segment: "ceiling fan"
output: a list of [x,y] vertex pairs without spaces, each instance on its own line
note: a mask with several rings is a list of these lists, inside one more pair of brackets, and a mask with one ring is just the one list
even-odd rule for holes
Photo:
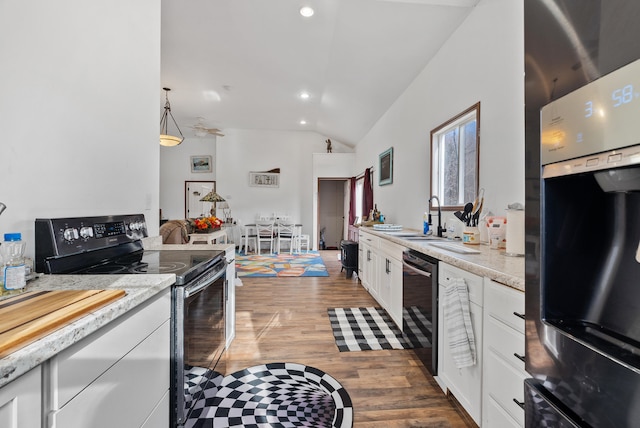
[[204,125],[204,118],[198,116],[198,122],[194,125],[188,127],[194,130],[194,134],[198,137],[204,137],[208,135],[213,135],[223,137],[224,135],[219,128],[209,128]]

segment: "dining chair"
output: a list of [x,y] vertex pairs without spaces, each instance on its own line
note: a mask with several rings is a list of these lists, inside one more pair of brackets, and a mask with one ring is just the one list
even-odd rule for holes
[[239,251],[245,250],[243,251],[246,256],[249,252],[250,245],[254,250],[255,253],[258,246],[257,239],[257,235],[255,231],[255,227],[252,225],[244,225],[242,221],[238,219],[236,223],[240,231],[240,236]]
[[301,253],[302,251],[302,247],[304,246],[306,247],[306,251],[308,254],[309,250],[309,244],[310,238],[308,234],[296,234],[294,238],[294,242],[293,245],[297,253]]
[[270,254],[274,253],[273,252],[274,242],[274,221],[268,222],[256,222],[256,226],[257,252],[260,256],[261,252],[261,244],[264,242],[268,242],[270,246]]
[[296,228],[295,224],[286,222],[279,222],[277,226],[277,241],[276,245],[277,253],[280,254],[282,242],[288,242],[289,248],[289,253],[292,254],[294,246],[294,239],[296,235]]

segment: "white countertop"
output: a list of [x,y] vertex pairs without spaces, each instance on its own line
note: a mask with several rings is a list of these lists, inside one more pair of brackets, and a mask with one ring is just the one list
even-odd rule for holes
[[[491,249],[488,245],[466,245],[459,241],[446,241],[465,247],[481,251],[477,254],[463,254],[451,251],[428,244],[409,240],[394,236],[381,231],[377,231],[372,228],[366,227],[361,229],[367,233],[381,237],[395,243],[420,252],[480,276],[487,277],[500,283],[521,291],[525,291],[525,257],[516,257],[504,255],[504,250]],[[404,229],[403,232],[413,232],[420,235],[420,231]]]

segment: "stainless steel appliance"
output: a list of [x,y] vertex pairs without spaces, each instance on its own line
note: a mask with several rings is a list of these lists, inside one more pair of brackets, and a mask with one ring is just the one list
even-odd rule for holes
[[[433,376],[437,376],[437,342],[438,320],[438,260],[413,250],[405,250],[403,254],[403,333],[409,337],[414,346],[414,351],[425,367]],[[415,340],[412,336],[413,331],[427,340]]]
[[640,223],[637,217],[640,212],[640,66],[640,59],[588,84],[549,104],[541,110],[541,151],[542,175],[541,192],[540,285],[527,283],[527,325],[526,369],[533,377],[525,382],[526,427],[552,426],[633,427],[640,418],[640,290],[637,285],[640,274]]
[[227,293],[226,262],[223,251],[193,250],[170,250],[154,251],[144,250],[141,239],[147,236],[146,222],[142,214],[129,215],[46,219],[35,219],[35,236],[36,272],[57,274],[151,274],[172,273],[176,274],[176,283],[172,290],[171,342],[172,346],[171,401],[171,427],[185,423],[194,405],[210,382],[215,382],[218,373],[224,374],[226,370],[223,355],[225,344],[225,305]]

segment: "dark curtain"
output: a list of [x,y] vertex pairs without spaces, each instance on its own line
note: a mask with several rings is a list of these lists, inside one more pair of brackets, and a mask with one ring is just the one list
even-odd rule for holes
[[364,173],[363,194],[363,217],[366,216],[368,217],[370,212],[374,207],[373,196],[373,192],[371,180],[371,173],[370,168],[367,168]]
[[356,211],[356,178],[353,176],[350,180],[350,191],[349,214],[349,225],[353,225],[355,221],[356,214],[355,209]]

